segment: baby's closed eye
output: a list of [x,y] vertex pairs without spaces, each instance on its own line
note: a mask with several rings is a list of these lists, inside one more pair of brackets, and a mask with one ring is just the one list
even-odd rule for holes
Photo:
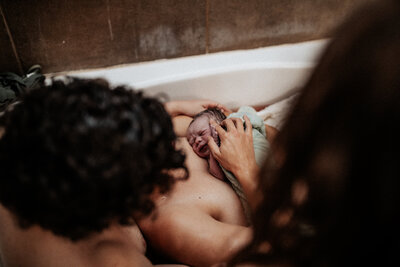
[[192,145],[194,141],[193,138],[194,137],[189,137],[191,138],[187,138],[188,141],[190,145]]

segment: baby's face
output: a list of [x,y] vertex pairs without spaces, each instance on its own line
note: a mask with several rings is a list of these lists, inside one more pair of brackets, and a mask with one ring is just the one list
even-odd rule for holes
[[210,125],[208,116],[201,116],[192,122],[187,131],[187,139],[189,143],[192,147],[195,153],[200,157],[205,158],[209,157],[210,153],[208,146],[208,138],[209,136],[213,137],[214,141],[218,144],[218,137],[215,129]]

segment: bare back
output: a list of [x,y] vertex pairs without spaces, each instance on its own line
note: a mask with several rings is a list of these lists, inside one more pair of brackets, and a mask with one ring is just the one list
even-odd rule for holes
[[151,266],[151,264],[144,256],[146,248],[143,238],[137,226],[123,227],[115,225],[104,231],[98,234],[94,234],[86,239],[76,242],[57,236],[36,226],[23,230],[15,223],[14,218],[9,211],[0,204],[0,253],[1,261],[5,267],[22,266],[36,267],[50,266],[54,267],[63,266],[85,267],[96,266]]
[[197,156],[185,138],[180,138],[178,146],[183,149],[187,156],[186,161],[190,176],[187,181],[177,182],[173,190],[167,195],[160,195],[156,201],[157,208],[152,215],[139,222],[139,226],[152,246],[177,261],[187,264],[196,266],[207,265],[226,260],[235,252],[247,242],[251,235],[250,229],[246,227],[246,219],[239,199],[230,186],[226,183],[209,174],[207,161]]

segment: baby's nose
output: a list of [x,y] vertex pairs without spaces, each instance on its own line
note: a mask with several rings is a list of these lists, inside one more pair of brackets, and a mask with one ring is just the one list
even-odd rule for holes
[[202,139],[199,135],[197,138],[196,136],[195,143],[198,144],[202,141]]

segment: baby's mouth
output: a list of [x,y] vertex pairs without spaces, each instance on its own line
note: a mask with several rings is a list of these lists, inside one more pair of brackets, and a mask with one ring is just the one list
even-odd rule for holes
[[207,144],[203,144],[205,145],[202,145],[200,149],[198,150],[200,153],[204,153],[207,152],[208,148]]

